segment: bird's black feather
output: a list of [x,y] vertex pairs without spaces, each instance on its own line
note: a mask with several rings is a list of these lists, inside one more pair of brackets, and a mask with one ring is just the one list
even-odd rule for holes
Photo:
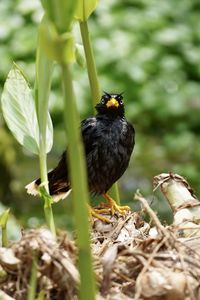
[[[96,194],[102,194],[107,192],[110,188],[123,174],[127,168],[134,145],[135,140],[134,139],[135,134],[133,126],[129,123],[127,121],[124,115],[124,107],[122,94],[110,94],[106,93],[102,97],[101,101],[96,105],[97,115],[84,120],[81,123],[81,131],[85,152],[88,180],[89,191]],[[70,180],[69,176],[66,156],[66,152],[64,152],[58,165],[55,169],[48,173],[50,195],[55,195],[60,193],[67,192],[70,188]],[[106,104],[109,100],[115,98],[119,105],[107,108]],[[36,185],[40,185],[40,179],[37,179]]]

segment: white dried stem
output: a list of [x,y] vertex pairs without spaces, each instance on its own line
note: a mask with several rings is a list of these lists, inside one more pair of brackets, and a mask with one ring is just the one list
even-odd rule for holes
[[154,177],[154,190],[160,186],[161,190],[168,201],[174,213],[174,219],[173,224],[178,226],[179,235],[184,236],[195,236],[200,234],[196,227],[200,224],[200,204],[195,195],[192,189],[189,185],[187,181],[181,176],[177,174],[168,173],[164,173]]
[[167,199],[173,211],[175,211],[181,206],[188,205],[186,204],[193,203],[199,203],[192,189],[189,185],[187,181],[181,176],[177,174],[169,173],[163,173],[154,177],[153,183],[154,185],[154,190],[158,188],[160,186],[163,193]]

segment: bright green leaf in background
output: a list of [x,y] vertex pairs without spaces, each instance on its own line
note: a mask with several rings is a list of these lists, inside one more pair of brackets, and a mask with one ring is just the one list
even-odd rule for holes
[[92,14],[96,7],[98,2],[97,0],[78,0],[78,3],[77,8],[75,14],[75,18],[80,21],[82,22],[87,20],[91,14]]
[[[24,76],[18,67],[14,64],[8,75],[7,79],[5,83],[3,91],[1,100],[2,104],[2,109],[5,120],[9,128],[19,143],[32,153],[38,154],[39,144],[39,132],[37,119],[34,101],[31,90]],[[53,141],[53,131],[52,122],[49,114],[48,119],[46,138],[46,151],[47,153],[51,150]]]

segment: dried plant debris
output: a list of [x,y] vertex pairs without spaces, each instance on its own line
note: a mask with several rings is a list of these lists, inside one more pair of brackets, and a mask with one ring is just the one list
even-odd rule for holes
[[[27,299],[27,289],[30,279],[33,257],[37,257],[38,265],[37,279],[38,285],[38,291],[45,290],[46,297],[44,298],[49,300],[58,299],[77,299],[75,297],[79,283],[79,274],[76,265],[76,249],[73,242],[69,240],[65,235],[57,242],[48,229],[41,229],[39,230],[31,230],[24,233],[20,241],[13,244],[9,250],[8,257],[6,257],[6,252],[2,257],[0,253],[0,263],[7,274],[6,280],[0,283],[0,287],[4,292],[18,300]],[[10,264],[6,261],[10,258]]]
[[[143,220],[139,212],[128,212],[124,215],[113,215],[105,214],[104,216],[110,220],[109,224],[96,219],[93,220],[91,231],[91,246],[94,259],[94,267],[98,288],[97,300],[200,300],[200,235],[186,237],[180,234],[183,223],[169,226],[163,226],[155,213],[150,207],[147,201],[140,193],[136,193],[135,199],[139,201],[150,218],[152,227]],[[80,280],[77,265],[78,252],[74,241],[70,240],[66,233],[61,233],[56,241],[47,228],[37,230],[30,230],[23,233],[21,240],[12,244],[9,249],[0,248],[0,299],[8,299],[23,300],[27,299],[27,292],[34,258],[37,258],[37,296],[43,290],[45,300],[77,300]],[[180,190],[177,192],[176,182],[181,185],[181,190],[186,194],[190,195],[189,199],[183,195],[184,202],[191,201],[191,197],[197,201],[186,181],[182,181],[181,176],[170,174],[165,174],[165,179],[157,183],[162,187],[163,182],[166,195],[170,198],[174,189],[176,196],[172,198],[181,201]],[[175,214],[182,209],[177,208]],[[174,201],[173,207],[177,206]],[[170,188],[170,192],[165,189]]]

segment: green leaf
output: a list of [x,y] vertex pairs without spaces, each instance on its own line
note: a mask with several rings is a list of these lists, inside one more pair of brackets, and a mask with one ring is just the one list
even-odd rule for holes
[[[38,154],[39,150],[39,132],[37,119],[34,101],[31,90],[24,76],[18,66],[14,64],[8,75],[7,79],[5,83],[1,99],[3,115],[6,122],[9,128],[19,143],[25,147],[25,148],[33,153]],[[51,119],[49,114],[48,116],[48,120],[46,138],[46,152],[49,152],[51,149],[53,141],[53,128]]]
[[87,20],[91,14],[92,14],[96,7],[98,2],[98,0],[78,0],[78,3],[75,14],[75,18],[82,22]]

